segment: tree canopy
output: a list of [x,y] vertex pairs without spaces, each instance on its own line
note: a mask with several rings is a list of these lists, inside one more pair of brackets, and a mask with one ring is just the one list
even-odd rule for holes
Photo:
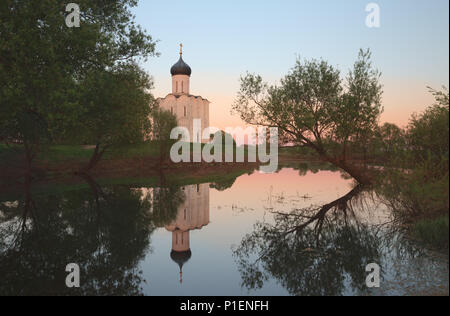
[[129,63],[115,66],[108,70],[94,70],[88,73],[86,77],[79,86],[79,99],[84,109],[73,124],[73,128],[68,131],[68,138],[76,143],[95,144],[96,149],[87,170],[91,169],[99,161],[106,149],[113,145],[145,141],[146,136],[150,134],[151,125],[149,119],[155,103],[153,97],[148,91],[152,86],[151,78],[135,64]]
[[[278,127],[280,136],[285,143],[292,143],[312,148],[324,159],[340,167],[349,173],[360,182],[368,182],[367,178],[359,171],[347,163],[347,152],[349,143],[358,141],[373,131],[378,122],[378,118],[382,111],[381,100],[382,88],[379,82],[380,73],[372,67],[370,50],[361,50],[352,70],[348,74],[345,81],[341,78],[340,71],[323,60],[297,60],[296,64],[286,76],[281,80],[280,85],[269,85],[263,82],[262,76],[247,73],[241,80],[241,87],[233,106],[233,111],[239,114],[244,121],[249,124],[274,127]],[[327,142],[334,145],[327,147]]]
[[[137,75],[142,73],[132,63],[138,58],[145,58],[156,55],[153,38],[135,24],[130,8],[138,4],[136,0],[107,1],[81,0],[76,2],[81,8],[80,27],[70,28],[65,24],[66,2],[50,0],[34,1],[23,1],[5,0],[0,3],[0,139],[5,142],[24,144],[31,160],[43,142],[59,141],[68,131],[77,127],[81,116],[92,109],[93,100],[87,101],[80,97],[79,89],[83,82],[94,82],[93,76],[98,75],[107,81],[103,86],[112,85],[112,77],[117,78],[118,68],[122,70],[130,75],[133,68]],[[101,106],[99,101],[95,106]]]

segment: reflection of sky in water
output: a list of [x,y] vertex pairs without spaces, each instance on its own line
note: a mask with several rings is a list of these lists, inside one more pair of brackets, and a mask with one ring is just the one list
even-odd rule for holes
[[[237,268],[232,249],[240,244],[245,235],[252,232],[254,224],[258,221],[273,222],[271,210],[286,212],[308,206],[328,203],[346,194],[352,188],[352,182],[342,178],[339,172],[323,171],[316,173],[308,172],[302,177],[294,169],[284,169],[277,174],[264,174],[256,173],[239,177],[231,188],[222,191],[202,186],[202,191],[197,193],[194,185],[187,188],[193,192],[187,194],[188,200],[202,197],[203,201],[209,201],[209,224],[201,228],[189,231],[189,241],[192,255],[183,268],[183,283],[179,279],[179,266],[171,260],[170,255],[173,246],[172,233],[163,227],[152,234],[151,239],[152,250],[141,264],[144,279],[148,280],[143,293],[151,295],[289,295],[277,280],[271,279],[266,281],[261,289],[249,291],[241,286],[241,275]],[[384,240],[381,255],[383,274],[382,288],[370,293],[377,294],[431,294],[444,288],[448,290],[448,258],[435,258],[430,254],[416,253],[416,248],[407,249],[404,241],[395,243],[396,235],[388,236],[382,232],[380,236]],[[389,216],[384,206],[368,198],[364,200],[366,211],[355,214],[362,223],[379,224],[389,221]],[[184,217],[183,211],[190,202],[186,201],[179,209],[178,218],[172,228]],[[347,295],[356,294],[348,286],[343,294]],[[417,258],[410,258],[413,252]],[[200,204],[190,204],[196,207]],[[348,279],[344,284],[349,285]]]
[[[261,233],[261,227],[255,228],[256,223],[263,222],[290,230],[294,224],[302,224],[304,217],[290,217],[282,221],[271,212],[285,213],[302,209],[301,216],[314,215],[321,206],[358,191],[351,180],[346,179],[338,172],[319,170],[318,165],[305,164],[297,170],[286,168],[275,174],[262,174],[258,172],[218,183],[141,189],[124,186],[107,186],[93,190],[85,189],[32,196],[31,205],[37,205],[23,223],[25,201],[12,199],[0,203],[0,269],[2,273],[0,293],[15,294],[24,291],[31,294],[104,294],[133,295],[140,294],[139,284],[146,295],[308,295],[315,294],[338,295],[378,295],[439,294],[448,293],[448,256],[427,252],[406,240],[388,224],[392,219],[386,207],[371,193],[364,192],[349,203],[340,204],[340,210],[330,209],[320,234],[321,240],[318,248],[312,224],[297,235],[291,233],[284,239],[267,237],[252,239],[245,236]],[[79,292],[66,289],[64,269],[67,262],[78,262],[83,270],[85,282]],[[368,291],[365,285],[365,266],[373,261],[382,267],[382,289]],[[348,215],[354,210],[354,216],[343,217],[342,205],[346,205]],[[143,272],[144,285],[138,273],[139,269]],[[258,279],[259,272],[268,279]]]

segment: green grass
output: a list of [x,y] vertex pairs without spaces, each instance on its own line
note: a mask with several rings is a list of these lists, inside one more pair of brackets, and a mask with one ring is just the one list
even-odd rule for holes
[[[94,148],[80,145],[52,145],[47,147],[43,147],[37,159],[42,162],[53,163],[58,163],[70,161],[78,161],[83,162],[88,160],[94,152]],[[148,142],[144,143],[113,147],[107,150],[103,159],[116,159],[140,157],[158,157],[159,153],[159,144],[154,142]],[[19,154],[23,149],[19,146],[14,150],[1,143],[0,145],[0,159],[5,159]]]
[[131,158],[154,157],[158,157],[160,152],[160,143],[151,141],[153,142],[148,142],[129,145],[125,145],[113,147],[107,150],[105,154],[104,159],[124,159]]
[[422,220],[416,223],[413,227],[412,233],[414,238],[418,239],[435,248],[442,249],[448,249],[449,243],[449,215],[445,215],[435,219],[430,219]]
[[[85,160],[89,158],[93,153],[93,149],[84,146],[74,145],[54,145],[50,146],[46,146],[42,148],[38,156],[38,161],[49,162],[58,162],[78,160]],[[24,150],[22,146],[14,145],[9,147],[3,144],[0,144],[0,160],[13,159],[13,158],[23,154]]]
[[[74,145],[56,145],[50,147],[41,153],[41,157],[47,161],[51,162],[74,161],[74,160],[83,161],[89,159],[94,152],[94,148],[90,147]],[[147,143],[142,143],[130,145],[117,146],[109,148],[105,153],[103,159],[125,159],[129,158],[158,157],[159,153],[159,144],[155,142],[145,142]]]
[[[50,163],[74,162],[72,161],[84,162],[88,160],[94,152],[94,148],[80,145],[52,145],[47,147],[43,147],[38,157],[38,161]],[[161,146],[159,142],[155,141],[128,145],[115,146],[108,149],[103,157],[104,160],[139,158],[158,158],[160,154]],[[14,150],[1,143],[0,145],[0,159],[4,160],[20,153],[23,149],[19,146]],[[169,151],[171,147],[171,143],[162,147]],[[190,143],[191,153],[195,152],[193,144]],[[243,147],[244,155],[247,156],[248,152],[247,148]],[[221,149],[225,154],[225,146]],[[203,149],[204,145],[203,143],[201,147]],[[236,155],[236,149],[234,151]]]
[[83,147],[85,146],[71,145],[54,145],[56,146],[51,146],[47,148],[43,149],[39,156],[40,160],[51,162],[59,162],[75,160],[87,160],[93,153],[94,149]]

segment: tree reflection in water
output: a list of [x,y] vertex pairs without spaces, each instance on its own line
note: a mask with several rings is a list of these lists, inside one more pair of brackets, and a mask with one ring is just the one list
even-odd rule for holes
[[[179,187],[169,187],[155,191],[153,195],[144,195],[142,190],[121,186],[101,187],[92,180],[87,178],[91,190],[81,190],[52,195],[32,196],[28,187],[24,198],[14,202],[0,203],[0,268],[1,274],[0,295],[143,295],[141,286],[144,281],[138,266],[150,248],[150,237],[157,226],[173,220],[176,215],[177,205],[183,201],[183,196]],[[66,289],[65,280],[67,273],[64,268],[70,263],[76,263],[80,265],[81,285],[79,289]]]
[[267,280],[274,278],[292,295],[341,295],[350,289],[356,294],[365,294],[367,290],[365,280],[367,275],[365,268],[368,263],[381,262],[379,250],[381,241],[377,236],[376,230],[358,221],[355,215],[356,209],[362,207],[364,203],[361,198],[365,193],[364,187],[358,186],[344,196],[328,204],[318,207],[311,207],[294,211],[290,213],[275,213],[275,222],[271,224],[265,223],[256,224],[254,232],[244,238],[238,248],[233,251],[242,278],[243,286],[250,290],[261,289]]

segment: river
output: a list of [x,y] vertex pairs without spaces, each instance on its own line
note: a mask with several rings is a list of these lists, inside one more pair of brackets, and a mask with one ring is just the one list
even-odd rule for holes
[[[0,295],[52,294],[63,295],[151,295],[198,296],[221,295],[228,296],[251,295],[400,295],[448,294],[448,255],[432,252],[408,239],[393,221],[390,210],[375,193],[355,186],[354,182],[335,170],[312,164],[283,168],[274,174],[262,174],[257,171],[223,182],[186,185],[168,184],[162,187],[145,187],[133,185],[99,185],[93,182],[86,188],[26,195],[22,198],[3,199],[0,203]],[[80,268],[80,288],[67,288],[65,266],[75,262]],[[366,281],[367,275],[366,266],[373,263],[380,267],[380,287],[368,288]]]

